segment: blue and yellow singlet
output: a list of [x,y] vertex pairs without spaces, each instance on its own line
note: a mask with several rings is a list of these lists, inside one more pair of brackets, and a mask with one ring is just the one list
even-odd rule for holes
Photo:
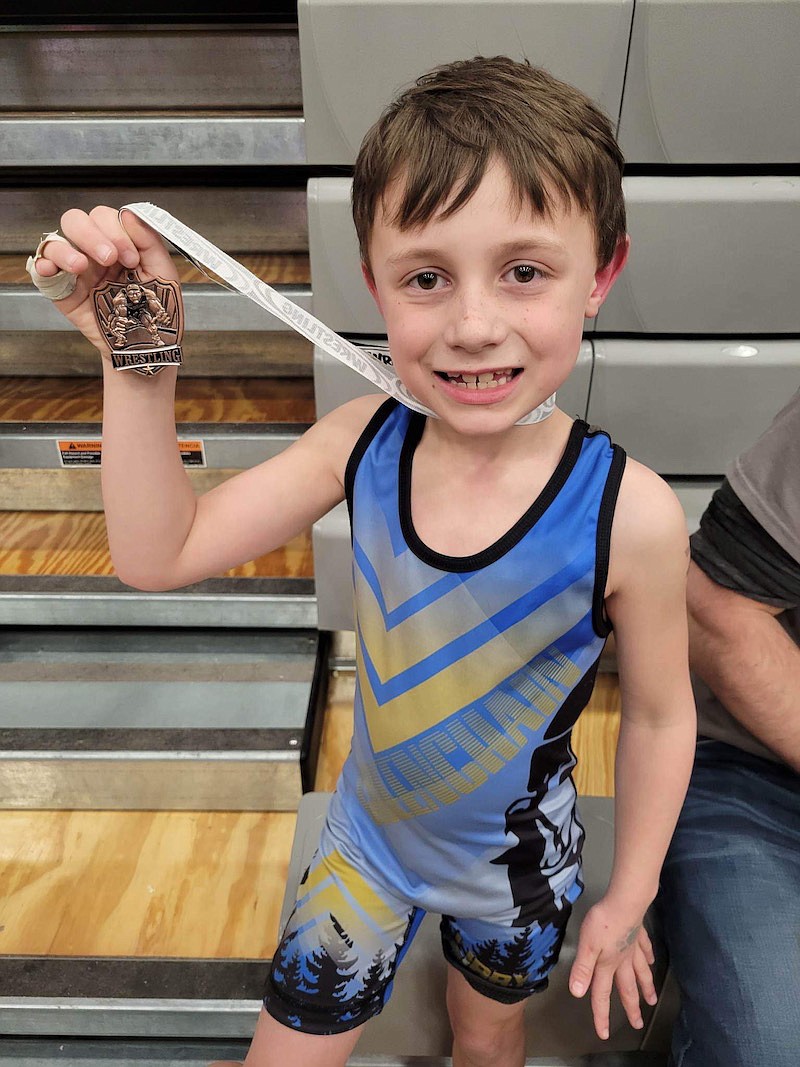
[[[583,832],[575,822],[570,731],[590,695],[600,654],[609,630],[603,612],[611,522],[625,454],[606,437],[576,420],[560,463],[539,497],[506,535],[486,550],[467,558],[443,557],[425,548],[412,527],[410,501],[411,465],[426,419],[389,400],[372,419],[349,462],[346,483],[352,525],[358,670],[352,750],[343,771],[330,820],[352,837],[391,886],[430,911],[492,918],[513,924],[520,921],[520,909],[535,911],[539,896],[558,896],[576,876]],[[529,874],[531,850],[539,857],[539,878]]]
[[[273,970],[273,987],[282,991],[293,983],[285,976],[295,967],[301,992],[314,986],[313,959],[320,958],[319,937],[339,963],[342,990],[365,1007],[369,989],[397,965],[380,931],[390,928],[398,954],[408,938],[413,908],[510,929],[540,924],[579,895],[583,831],[576,814],[571,731],[590,694],[609,627],[603,609],[612,520],[626,454],[603,433],[575,420],[562,457],[542,492],[512,528],[491,547],[470,557],[447,557],[427,549],[415,532],[411,515],[411,468],[426,418],[388,399],[373,416],[351,456],[346,473],[346,493],[351,516],[356,614],[357,683],[353,745],[331,802],[318,853],[303,886]],[[358,1019],[358,1010],[349,1000],[340,1020]],[[288,1014],[290,1026],[304,1022]]]

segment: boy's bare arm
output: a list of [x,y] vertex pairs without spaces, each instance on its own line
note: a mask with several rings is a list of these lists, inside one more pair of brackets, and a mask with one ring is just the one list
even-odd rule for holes
[[685,595],[688,561],[688,538],[683,510],[669,487],[648,469],[630,461],[623,480],[612,535],[612,556],[606,605],[614,627],[622,709],[622,717],[616,764],[616,857],[608,895],[646,907],[656,894],[661,866],[683,802],[693,762],[696,737],[696,714],[688,667],[688,636]]
[[614,522],[606,607],[614,627],[622,703],[622,719],[616,759],[615,806],[615,855],[611,879],[605,896],[585,919],[571,984],[587,986],[591,974],[593,1010],[598,1033],[607,1032],[609,995],[615,982],[631,1023],[641,1025],[637,981],[648,1000],[653,983],[642,964],[650,946],[640,928],[645,911],[656,895],[660,871],[683,802],[691,771],[696,737],[696,716],[689,674],[685,587],[688,558],[688,540],[684,515],[674,494],[659,477],[640,465],[629,460],[622,483]]
[[782,609],[766,605],[719,585],[692,562],[687,586],[690,632],[690,656],[692,669],[705,681],[726,707],[748,730],[796,770],[800,772],[800,650],[776,619]]
[[110,366],[108,345],[95,320],[91,289],[119,276],[122,265],[137,269],[142,278],[175,279],[173,264],[160,237],[129,213],[122,228],[114,208],[100,207],[88,214],[73,209],[62,217],[62,231],[71,243],[49,241],[36,268],[44,277],[61,268],[77,274],[76,291],[55,305],[98,350],[103,358],[104,396],[102,485],[112,559],[122,581],[146,589],[176,588],[217,574],[284,544],[343,499],[344,468],[359,434],[384,397],[371,397],[352,402],[317,423],[286,451],[196,499],[179,455],[174,415],[175,368],[167,368],[147,379],[131,371],[118,372]]
[[340,408],[315,424],[285,451],[196,498],[179,455],[174,417],[174,370],[165,370],[154,380],[128,378],[105,365],[102,483],[110,550],[117,574],[126,584],[153,590],[181,587],[221,573],[280,546],[305,529],[344,498],[344,468],[362,428],[383,398],[363,398]]

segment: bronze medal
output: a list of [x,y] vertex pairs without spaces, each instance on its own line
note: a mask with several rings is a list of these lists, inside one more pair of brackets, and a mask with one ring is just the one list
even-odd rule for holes
[[166,366],[180,365],[182,361],[183,307],[179,283],[156,278],[143,282],[135,270],[125,269],[117,281],[108,281],[92,290],[95,315],[101,331],[111,351],[111,361],[116,371],[132,370],[143,375],[155,375]]

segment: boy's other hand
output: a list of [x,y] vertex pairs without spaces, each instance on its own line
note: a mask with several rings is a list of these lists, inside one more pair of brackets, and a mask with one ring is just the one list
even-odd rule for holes
[[624,915],[606,901],[602,900],[589,910],[581,926],[577,954],[570,973],[569,988],[573,995],[581,998],[591,986],[591,1002],[595,1029],[602,1040],[609,1038],[609,1018],[611,990],[615,983],[630,1024],[637,1030],[644,1026],[640,1006],[640,992],[648,1004],[653,1005],[658,1001],[651,970],[654,956],[650,939],[640,920],[632,922],[630,915]]
[[144,282],[156,277],[174,281],[177,276],[169,254],[159,235],[130,212],[124,213],[120,222],[117,209],[99,205],[89,213],[71,208],[61,217],[61,233],[69,243],[53,240],[46,242],[34,269],[43,277],[53,277],[60,269],[74,274],[77,279],[76,289],[67,297],[53,304],[105,357],[109,357],[109,347],[96,322],[91,294],[93,289],[107,280],[117,280],[123,268],[136,269]]

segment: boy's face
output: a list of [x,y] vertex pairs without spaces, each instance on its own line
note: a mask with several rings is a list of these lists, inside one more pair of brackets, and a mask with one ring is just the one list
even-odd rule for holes
[[527,204],[518,210],[504,166],[493,163],[470,201],[446,220],[439,215],[418,228],[403,231],[388,223],[397,204],[398,182],[386,192],[386,212],[378,210],[370,240],[371,273],[365,269],[366,280],[384,318],[395,368],[408,389],[450,426],[465,434],[495,433],[511,427],[558,388],[573,369],[581,342],[584,319],[595,315],[627,257],[627,245],[620,247],[611,265],[598,271],[593,223],[575,209],[559,208],[552,218],[535,215]]

